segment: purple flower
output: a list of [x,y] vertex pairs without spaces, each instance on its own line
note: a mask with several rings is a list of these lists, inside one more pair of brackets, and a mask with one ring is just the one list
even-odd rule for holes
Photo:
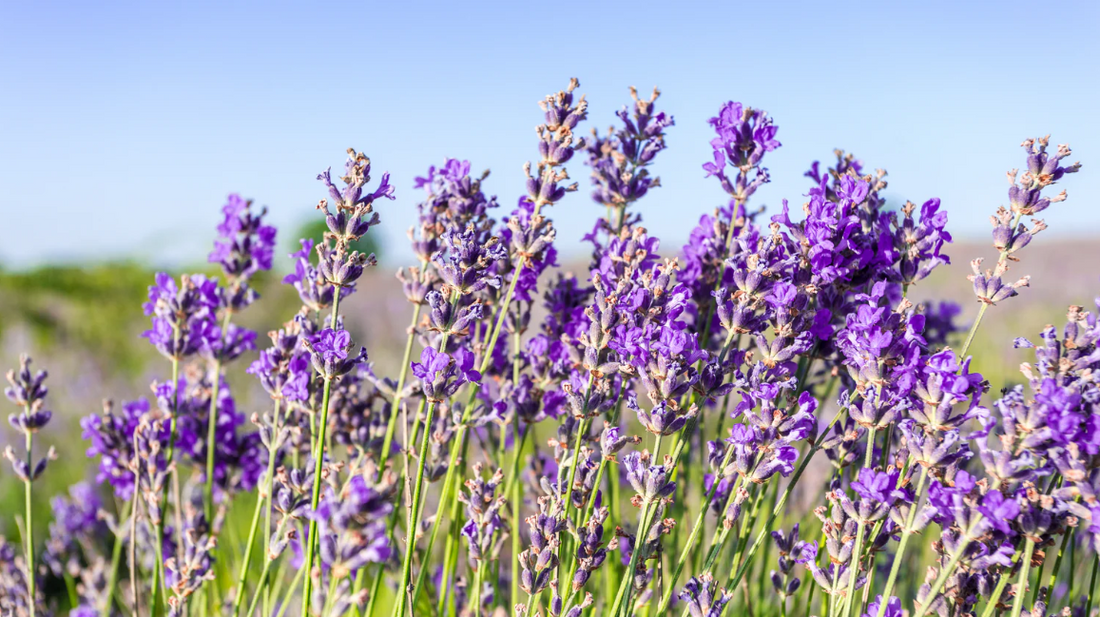
[[649,453],[630,452],[623,457],[621,461],[629,482],[644,503],[648,503],[669,497],[674,492],[676,483],[669,481],[671,459],[663,465],[652,464]]
[[271,270],[276,239],[276,228],[262,223],[267,211],[266,207],[254,215],[251,208],[251,201],[246,201],[236,194],[231,194],[222,210],[224,217],[223,221],[218,227],[218,238],[215,242],[215,247],[208,258],[208,262],[220,264],[229,281],[227,292],[229,296],[227,304],[236,311],[254,302],[257,296],[248,286],[248,279],[257,272]]
[[655,112],[654,105],[660,93],[656,88],[648,100],[639,99],[635,88],[630,89],[634,104],[631,113],[625,108],[616,113],[622,123],[622,127],[609,130],[607,137],[602,138],[595,134],[587,144],[588,164],[592,169],[592,179],[595,189],[592,195],[594,201],[602,205],[623,209],[644,196],[650,188],[660,186],[660,180],[651,176],[646,168],[665,147],[664,139],[665,129],[674,125],[674,119],[663,112]]
[[349,352],[352,346],[351,337],[349,333],[342,329],[326,328],[310,338],[306,346],[310,350],[312,363],[315,370],[326,379],[330,380],[348,373],[367,359],[366,349],[362,347],[356,356],[349,356]]
[[679,595],[680,601],[685,602],[689,614],[693,617],[720,617],[725,607],[733,596],[730,592],[720,588],[718,584],[708,572],[699,577],[693,577],[685,584]]
[[885,472],[878,471],[871,469],[862,469],[858,478],[852,483],[852,487],[862,499],[882,504],[888,507],[898,500],[905,496],[897,487],[899,471]]
[[421,380],[422,389],[429,400],[438,402],[452,395],[464,383],[480,381],[481,374],[473,368],[474,360],[473,354],[464,348],[459,348],[453,356],[439,352],[429,346],[422,350],[420,362],[413,362],[411,366],[413,374]]
[[993,527],[1002,533],[1010,535],[1013,533],[1010,524],[1020,513],[1020,507],[1015,499],[1007,498],[998,490],[991,490],[982,500],[978,510]]
[[216,281],[201,275],[182,276],[178,285],[174,279],[165,273],[157,273],[154,285],[149,287],[148,301],[143,306],[146,315],[152,315],[152,328],[143,334],[167,358],[184,359],[204,349],[216,347],[220,331],[215,324],[215,315],[221,304]]
[[[885,602],[885,610],[882,617],[903,617],[904,612],[899,598],[891,596]],[[868,610],[864,613],[862,617],[878,617],[884,601],[881,595],[878,595],[875,600],[868,605]]]
[[348,482],[345,488],[337,494],[330,486],[326,491],[316,510],[306,514],[308,518],[318,523],[319,528],[321,564],[331,569],[334,576],[342,577],[352,575],[367,563],[383,563],[391,557],[393,548],[387,536],[385,519],[393,507],[391,502],[393,489],[392,478],[380,485],[374,485],[361,475],[354,475]]
[[291,258],[295,260],[295,271],[284,276],[283,283],[292,285],[296,289],[303,304],[311,310],[318,312],[325,310],[332,304],[334,296],[334,287],[324,277],[321,272],[311,261],[311,255],[314,251],[314,241],[310,239],[301,239],[301,251],[289,254]]
[[[781,144],[774,138],[778,130],[766,112],[744,107],[739,103],[730,101],[723,105],[718,115],[709,121],[718,136],[711,141],[713,152],[713,163],[708,162],[702,166],[708,177],[713,175],[718,177],[725,191],[741,203],[745,202],[761,185],[769,181],[768,172],[760,164],[765,154],[778,148]],[[727,176],[724,169],[727,164],[738,172],[733,182]],[[757,174],[750,179],[749,172],[755,169]]]
[[501,510],[506,504],[506,498],[494,496],[497,489],[504,480],[504,473],[499,469],[488,479],[483,478],[481,472],[482,468],[481,464],[474,464],[474,479],[466,482],[468,494],[460,494],[457,499],[466,505],[467,523],[461,528],[461,533],[466,540],[470,558],[476,561],[492,561],[498,559],[503,540],[502,532],[505,526],[500,515]]

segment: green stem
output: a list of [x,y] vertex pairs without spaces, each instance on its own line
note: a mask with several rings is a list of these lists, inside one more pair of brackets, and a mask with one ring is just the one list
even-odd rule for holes
[[[35,617],[37,601],[37,584],[36,577],[34,535],[33,528],[34,524],[32,496],[32,486],[33,476],[28,476],[25,480],[25,507],[26,525],[25,552],[27,559],[27,574],[29,594],[28,602],[30,617]],[[34,470],[32,448],[33,450],[33,432],[26,428],[25,439],[27,474],[33,474]],[[31,413],[30,405],[25,405],[25,413],[28,417]]]
[[921,605],[915,616],[916,617],[923,617],[928,611],[932,603],[942,588],[946,581],[954,571],[958,564],[961,560],[970,541],[968,532],[981,522],[983,515],[975,512],[968,526],[969,529],[964,531],[961,535],[958,547],[946,566],[941,570],[940,574],[931,587],[926,597],[925,603]]
[[[852,571],[849,577],[848,587],[846,595],[843,616],[849,617],[852,609],[856,582],[859,573],[861,562],[862,548],[867,522],[860,520],[858,524],[856,540],[852,556],[853,564]],[[870,469],[876,438],[876,427],[872,425],[869,429],[863,469]]]
[[959,355],[960,360],[965,358],[966,354],[972,343],[983,317],[989,306],[989,304],[983,302],[980,308],[976,318],[970,329],[967,337]]
[[540,595],[541,591],[533,594],[529,594],[529,596],[525,615],[528,617],[535,617],[533,612],[536,605],[538,596]]
[[[397,589],[398,599],[393,613],[394,617],[401,617],[404,613],[408,598],[408,586],[411,576],[412,556],[416,552],[415,548],[420,509],[420,502],[423,489],[425,471],[428,455],[429,441],[436,405],[434,401],[428,404],[423,433],[419,450],[419,458],[417,466],[417,473],[410,508],[411,512],[407,532],[406,550],[403,562],[401,579]],[[437,520],[436,525],[442,523]]]
[[639,527],[636,534],[630,560],[619,587],[615,599],[606,617],[618,617],[627,604],[628,589],[633,587],[634,572],[637,568],[638,556],[647,535],[651,512],[654,508],[650,502],[643,504],[640,516]]
[[276,617],[282,617],[285,615],[286,611],[290,604],[294,590],[305,573],[305,569],[299,569],[287,590],[286,594],[284,597],[279,611]]
[[1090,578],[1089,589],[1087,599],[1085,615],[1092,615],[1093,599],[1093,595],[1095,590],[1098,570],[1098,565],[1100,565],[1100,555],[1094,555]]
[[474,577],[474,588],[471,594],[474,612],[474,617],[481,617],[481,612],[480,608],[481,602],[481,590],[485,567],[485,561],[479,560],[478,566],[475,570]]
[[[1069,603],[1073,603],[1073,595],[1076,578],[1075,565],[1075,555],[1076,539],[1075,537],[1071,539],[1069,547],[1069,566],[1070,574],[1068,582],[1068,587],[1066,597]],[[1076,534],[1076,528],[1072,533]]]
[[1002,573],[999,581],[982,614],[982,617],[992,617],[993,613],[997,610],[998,603],[1011,576],[1011,568]]
[[[119,568],[121,561],[122,547],[124,542],[122,533],[116,533],[112,551],[112,556],[110,570],[108,573],[108,583],[106,588],[109,594],[101,608],[101,617],[110,617],[111,609],[116,597],[116,586]],[[129,516],[124,516],[119,518],[116,524],[121,525],[123,519]],[[127,504],[127,510],[132,509]]]
[[[160,515],[155,528],[155,550],[157,557],[157,562],[154,566],[154,575],[151,589],[153,594],[153,616],[159,616],[163,610],[163,602],[168,591],[162,588],[161,582],[164,578],[163,566],[164,562],[162,547],[164,535],[164,517],[166,512],[168,487],[167,483],[163,490],[163,494],[160,498]],[[179,395],[178,379],[179,375],[179,358],[173,357],[171,374],[173,395],[173,400],[170,421],[170,437],[167,458],[168,465],[174,461],[174,451],[177,434],[177,415]],[[174,329],[174,338],[178,343],[180,332],[178,325]]]
[[[511,561],[511,604],[519,603],[519,578],[517,574],[520,570],[519,565],[519,555],[521,551],[520,535],[522,508],[522,483],[514,480],[509,494],[511,502],[511,512],[513,528],[511,535],[511,546],[512,550]],[[514,447],[513,470],[518,469],[521,452],[526,443],[527,436],[530,431],[526,428],[519,437],[518,421],[513,425],[514,437]],[[515,471],[513,471],[513,478],[516,476]]]
[[[314,481],[311,499],[311,509],[315,511],[318,507],[321,489],[323,465],[327,441],[329,402],[331,392],[332,378],[324,375],[324,382],[322,398],[322,408],[320,412],[320,425],[313,441],[312,452],[315,460]],[[317,542],[318,526],[316,520],[311,520],[308,528],[305,567],[305,578],[302,602],[302,617],[308,616],[310,612],[313,583],[312,572],[316,556],[315,546]],[[341,296],[341,290],[340,286],[334,286],[334,297],[329,322],[329,329],[335,329],[339,312],[339,304]]]
[[[218,402],[220,391],[221,362],[220,358],[214,360],[211,371],[213,375],[212,394],[208,414],[208,427],[207,444],[206,477],[204,497],[205,513],[208,521],[213,521],[214,511],[213,493],[216,441],[216,431],[218,420]],[[232,313],[227,307],[222,321],[221,336],[224,337],[230,324]]]
[[218,400],[220,393],[220,376],[221,366],[220,361],[214,360],[212,368],[212,394],[208,414],[207,454],[206,467],[206,478],[204,494],[207,520],[213,521],[213,484],[215,461],[216,432],[218,415]]
[[[912,534],[912,526],[919,507],[919,500],[928,477],[927,468],[922,466],[921,475],[917,483],[915,494],[917,498],[916,502],[912,504],[906,519],[906,527],[902,532],[898,547],[894,556],[886,586],[882,596],[888,599],[891,595],[899,573],[909,539]],[[884,617],[886,608],[886,602],[881,602],[877,617]]]
[[[271,493],[276,456],[278,448],[274,447],[269,451],[267,470],[264,479],[264,487],[258,494],[250,527],[245,553],[242,561],[237,583],[237,594],[234,602],[233,617],[238,617],[243,600],[246,582],[251,563],[253,548],[258,530],[261,513]],[[277,441],[280,428],[280,422],[281,400],[275,400],[274,423],[271,439]],[[254,606],[256,601],[261,595],[265,595],[262,591],[265,578],[271,562],[269,555],[265,554],[264,558],[265,562],[263,573],[252,604]],[[270,526],[265,529],[265,537],[270,534]],[[271,508],[267,507],[269,514]]]
[[[322,396],[322,405],[318,438],[316,441],[315,452],[314,482],[311,499],[311,509],[315,511],[319,506],[328,423],[328,409],[332,382],[331,378],[325,377]],[[305,576],[302,603],[302,613],[303,617],[310,613],[310,603],[313,587],[313,579],[312,572],[315,561],[315,547],[318,531],[317,521],[311,520],[308,529],[308,534],[306,547]]]
[[[1054,588],[1058,578],[1066,548],[1069,541],[1075,532],[1077,528],[1071,528],[1064,533],[1061,544],[1048,580],[1047,588],[1053,593]],[[1032,598],[1032,606],[1036,603],[1039,586],[1038,585]]]
[[410,365],[411,354],[415,339],[415,330],[422,308],[422,304],[416,304],[414,310],[405,347],[400,371],[386,431],[378,465],[378,474],[383,472],[391,450],[396,426],[396,422],[403,395],[405,381]]
[[1014,617],[1019,617],[1022,611],[1024,600],[1027,594],[1027,587],[1033,553],[1034,553],[1035,543],[1033,539],[1029,538],[1027,540],[1019,577],[1017,585],[1017,592],[1011,615]]
[[[445,548],[443,568],[440,587],[437,591],[437,610],[441,615],[446,605],[445,603],[451,578],[451,570],[457,567],[457,563],[452,560],[452,555],[457,538],[450,534]],[[452,497],[452,493],[461,489],[453,484],[461,482],[461,476],[456,475],[450,484],[444,487],[440,500],[440,512],[444,504],[450,504],[451,520],[455,520],[461,508],[459,500]],[[433,524],[424,553],[427,557],[431,555],[439,532],[442,527],[442,520],[438,520]],[[420,591],[426,578],[429,568],[421,567],[412,593],[411,602],[414,606],[418,600]]]
[[790,495],[813,457],[821,448],[822,441],[821,437],[825,435],[847,411],[847,406],[839,410],[834,418],[815,441],[807,454],[802,460],[777,502],[764,526],[758,534],[746,555],[736,574],[727,588],[736,588],[744,576],[756,552],[764,541],[775,520],[783,510]]
[[[717,491],[712,489],[705,498],[688,537],[675,566],[670,580],[666,584],[666,588],[657,610],[657,615],[663,615],[670,604],[672,594],[685,565],[688,560],[695,540],[701,532],[706,515]],[[728,451],[719,469],[723,469],[728,465],[733,453],[732,446]],[[718,480],[716,477],[714,489],[716,489]]]

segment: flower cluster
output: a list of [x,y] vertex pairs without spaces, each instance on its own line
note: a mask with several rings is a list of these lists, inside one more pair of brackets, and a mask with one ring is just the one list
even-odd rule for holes
[[[802,208],[786,202],[768,217],[751,201],[770,177],[765,161],[780,146],[776,122],[762,110],[728,101],[709,122],[715,134],[703,171],[723,188],[722,202],[703,216],[673,260],[637,206],[655,187],[673,117],[633,90],[615,128],[586,140],[576,136],[590,109],[574,81],[541,101],[537,162],[525,165],[526,187],[506,213],[467,159],[445,158],[412,184],[423,191],[409,235],[415,263],[397,274],[412,313],[401,355],[366,354],[354,316],[376,258],[357,249],[396,192],[387,173],[372,185],[370,158],[351,149],[341,177],[322,172],[324,235],[291,254],[285,279],[301,304],[255,357],[256,334],[233,322],[266,282],[256,274],[272,268],[275,234],[263,211],[235,194],[224,207],[211,260],[225,276],[158,274],[144,308],[153,324],[145,336],[166,359],[149,398],[113,405],[80,421],[99,484],[112,487],[114,501],[81,483],[55,502],[45,551],[37,551],[33,492],[50,456],[35,459],[38,435],[50,430],[44,372],[34,373],[27,358],[8,376],[13,425],[26,446],[6,451],[25,492],[21,553],[0,538],[0,613],[34,617],[56,609],[78,615],[184,615],[212,608],[234,616],[291,612],[312,615],[582,616],[772,614],[892,617],[1089,614],[1095,576],[1100,537],[1100,313],[1072,306],[1065,326],[1015,343],[1035,357],[1021,366],[1023,379],[995,393],[968,354],[984,315],[1028,282],[1006,282],[1009,267],[1046,225],[1020,222],[1065,199],[1046,190],[1080,168],[1046,138],[1026,141],[1027,171],[1010,173],[1009,204],[993,216],[997,267],[985,274],[973,263],[977,314],[963,339],[959,306],[918,302],[913,289],[950,260],[947,210],[938,198],[892,203],[885,174],[838,149],[833,163],[811,165]],[[578,189],[565,168],[578,152],[586,156],[599,215],[581,241],[592,253],[578,273],[561,273],[552,209]],[[246,357],[253,388],[238,380],[233,361]],[[808,539],[807,511],[821,524]]]

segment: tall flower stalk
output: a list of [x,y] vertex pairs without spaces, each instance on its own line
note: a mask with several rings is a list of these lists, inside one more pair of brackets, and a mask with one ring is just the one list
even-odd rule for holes
[[[0,539],[0,612],[23,616],[68,609],[75,615],[193,614],[232,608],[232,615],[436,615],[440,617],[634,615],[812,614],[870,617],[1074,613],[1092,605],[1100,529],[1100,313],[1071,306],[1064,326],[1015,343],[1024,359],[1021,383],[996,391],[968,357],[989,307],[1017,295],[1028,279],[1005,283],[1007,272],[1045,224],[1022,221],[1065,199],[1048,191],[1080,168],[1046,138],[1026,141],[1027,171],[1010,173],[1009,204],[994,216],[995,269],[971,276],[979,311],[968,332],[954,324],[961,308],[917,301],[916,286],[950,259],[947,209],[936,198],[894,204],[886,198],[887,174],[842,151],[809,169],[803,203],[771,210],[753,205],[772,179],[766,165],[779,145],[777,123],[761,109],[730,101],[718,107],[704,173],[723,190],[673,260],[645,221],[644,197],[662,185],[655,172],[675,123],[670,115],[633,89],[613,128],[584,141],[575,135],[589,108],[574,79],[567,89],[543,99],[537,161],[526,166],[526,192],[504,214],[468,161],[449,157],[412,183],[423,190],[409,237],[416,265],[397,274],[412,314],[396,370],[384,375],[353,340],[356,293],[375,293],[380,282],[363,276],[376,259],[355,248],[378,219],[378,201],[395,196],[388,175],[370,189],[370,160],[352,149],[338,182],[325,170],[324,236],[302,240],[285,278],[302,303],[247,368],[269,398],[247,431],[232,391],[234,360],[253,350],[255,335],[235,324],[236,314],[258,299],[256,274],[273,266],[274,230],[248,201],[230,196],[211,256],[225,276],[158,274],[144,309],[153,322],[145,337],[170,363],[170,380],[154,383],[153,397],[110,405],[81,421],[100,484],[109,484],[126,513],[116,519],[86,487],[55,503],[46,544],[31,488],[48,461],[32,458],[46,421],[44,374],[32,374],[28,359],[9,378],[8,396],[21,410],[11,417],[26,452],[6,451],[25,488],[21,552]],[[578,274],[556,272],[558,234],[548,212],[576,188],[565,168],[579,151],[587,157],[597,212],[584,241],[591,257]],[[250,515],[239,522],[232,505],[255,488]],[[924,579],[905,580],[903,568],[926,567]]]

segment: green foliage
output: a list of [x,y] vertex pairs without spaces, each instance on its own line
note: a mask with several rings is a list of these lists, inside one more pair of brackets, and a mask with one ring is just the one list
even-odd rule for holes
[[132,373],[140,369],[147,354],[132,343],[140,331],[142,311],[141,307],[154,274],[152,270],[133,262],[120,262],[88,265],[45,265],[22,271],[0,271],[0,313],[5,316],[0,322],[0,339],[15,325],[24,325],[33,337],[36,345],[44,347],[74,346],[92,350],[102,359],[101,365],[123,373]]

